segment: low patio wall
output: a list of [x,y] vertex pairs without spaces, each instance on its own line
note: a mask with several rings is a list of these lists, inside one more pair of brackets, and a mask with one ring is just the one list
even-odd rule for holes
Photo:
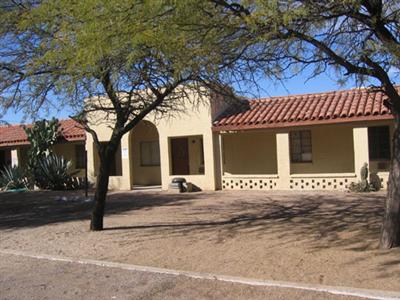
[[224,175],[222,178],[222,189],[225,190],[271,190],[276,189],[277,185],[278,175]]
[[357,180],[356,174],[352,173],[338,173],[334,174],[292,174],[290,177],[290,190],[347,190],[351,182],[356,182]]

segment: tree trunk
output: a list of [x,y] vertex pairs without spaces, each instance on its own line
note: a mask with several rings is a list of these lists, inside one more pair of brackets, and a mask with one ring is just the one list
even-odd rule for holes
[[105,205],[108,189],[109,178],[110,166],[109,164],[116,152],[109,148],[109,151],[105,151],[101,153],[103,151],[99,151],[100,161],[99,171],[97,175],[96,185],[96,189],[94,197],[94,205],[92,213],[91,221],[90,226],[90,230],[95,231],[99,231],[103,230],[103,221],[104,217]]
[[389,178],[385,212],[380,241],[380,247],[386,249],[400,246],[400,112],[393,112],[395,119],[395,124],[392,147],[392,154]]

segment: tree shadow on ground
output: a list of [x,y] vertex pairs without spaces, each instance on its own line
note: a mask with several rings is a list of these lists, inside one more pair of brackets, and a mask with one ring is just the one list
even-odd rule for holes
[[[130,214],[140,211],[151,216],[151,209],[170,207],[175,209],[176,218],[172,221],[147,222],[138,224],[133,217],[131,223],[105,229],[111,232],[132,235],[139,235],[154,239],[166,236],[190,236],[194,239],[204,233],[217,236],[216,240],[224,240],[233,238],[239,234],[253,235],[255,239],[259,235],[269,234],[281,239],[283,244],[301,240],[308,240],[315,250],[326,247],[343,246],[352,251],[362,251],[376,247],[384,210],[384,194],[307,193],[279,193],[278,196],[263,192],[258,193],[234,192],[207,192],[184,194],[170,194],[159,192],[122,192],[109,195],[106,209],[106,217],[119,214]],[[92,203],[73,202],[69,203],[61,203],[54,198],[61,193],[37,191],[19,194],[0,193],[0,229],[13,229],[42,226],[50,224],[81,220],[89,220]],[[63,192],[60,194],[72,196],[78,192]]]
[[358,195],[334,194],[281,194],[277,200],[267,194],[246,197],[244,193],[231,194],[231,201],[212,206],[208,203],[202,205],[198,203],[187,211],[182,213],[182,218],[169,222],[147,222],[143,224],[138,224],[110,227],[105,230],[116,232],[123,231],[127,235],[138,235],[154,239],[160,239],[164,236],[190,236],[194,239],[198,236],[203,239],[203,232],[207,235],[219,235],[221,240],[229,239],[241,234],[252,235],[255,239],[260,235],[274,235],[284,243],[305,240],[309,241],[315,250],[337,246],[346,247],[347,250],[360,251],[376,248],[381,226],[384,210],[384,202],[385,198],[383,194],[362,194]]
[[[77,196],[82,197],[83,192],[71,191],[64,191],[60,192],[50,191],[32,191],[34,192],[16,193],[4,192],[0,194],[0,229],[13,229],[42,226],[54,223],[60,223],[81,220],[89,220],[93,204],[92,202],[72,201],[65,202],[58,199],[62,196],[69,198]],[[177,195],[143,192],[129,192],[125,193],[110,193],[109,198],[106,204],[106,216],[116,214],[127,212],[134,210],[148,210],[152,208],[167,205],[185,205],[189,201],[195,200],[192,195],[184,194]]]

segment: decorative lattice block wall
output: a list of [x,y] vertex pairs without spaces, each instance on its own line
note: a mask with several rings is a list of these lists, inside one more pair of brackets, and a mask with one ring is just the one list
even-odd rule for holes
[[[288,190],[347,190],[350,183],[359,181],[355,176],[328,176],[317,176],[313,177],[307,176],[302,177],[300,176],[293,176],[290,178]],[[237,176],[232,177],[228,176],[224,176],[222,182],[222,190],[274,190],[278,189],[278,177],[257,177],[245,176],[241,177]],[[388,174],[379,174],[379,177],[382,184],[382,189],[387,189]]]
[[222,189],[225,190],[271,190],[276,189],[277,183],[277,178],[267,178],[262,177],[258,178],[256,177],[252,178],[246,177],[223,177],[222,184]]
[[302,177],[292,177],[290,180],[290,189],[293,190],[346,190],[351,182],[356,182],[356,177]]

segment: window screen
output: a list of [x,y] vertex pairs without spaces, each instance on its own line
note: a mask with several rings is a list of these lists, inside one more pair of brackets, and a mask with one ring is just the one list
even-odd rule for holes
[[312,162],[312,152],[311,135],[311,131],[307,130],[297,131],[290,132],[290,146],[291,162]]
[[141,142],[140,146],[141,162],[141,166],[159,166],[160,164],[160,157],[159,142],[157,141],[143,141],[145,142]]

